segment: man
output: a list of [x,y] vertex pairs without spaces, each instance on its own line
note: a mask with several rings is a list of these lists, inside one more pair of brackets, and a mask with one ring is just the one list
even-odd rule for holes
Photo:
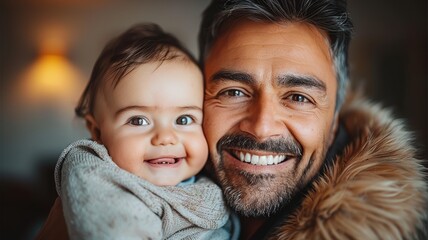
[[204,67],[205,81],[204,129],[209,145],[212,168],[230,206],[241,216],[242,224],[241,239],[249,239],[413,239],[422,236],[426,221],[427,186],[423,178],[423,167],[414,157],[415,150],[411,145],[410,133],[405,132],[401,123],[392,119],[389,113],[378,106],[356,99],[351,99],[343,106],[348,79],[347,54],[352,28],[344,1],[323,0],[241,1],[213,1],[204,13],[200,34],[200,60]]
[[[424,229],[427,219],[427,186],[424,180],[424,168],[415,157],[415,150],[409,133],[405,131],[402,123],[392,118],[389,112],[356,96],[345,97],[348,79],[347,54],[352,28],[346,9],[346,3],[338,0],[282,0],[258,1],[254,0],[220,1],[214,0],[204,13],[200,34],[200,60],[204,67],[205,83],[204,129],[209,145],[211,163],[209,167],[222,188],[229,205],[241,216],[241,239],[424,239]],[[58,200],[48,220],[43,237],[58,236],[65,232]]]

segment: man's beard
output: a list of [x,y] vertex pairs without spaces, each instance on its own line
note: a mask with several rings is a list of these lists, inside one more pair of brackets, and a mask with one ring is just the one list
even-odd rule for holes
[[[313,161],[311,158],[302,175],[297,180],[297,168],[302,156],[302,147],[296,140],[289,138],[284,138],[270,139],[261,143],[251,137],[241,134],[225,135],[217,142],[217,150],[220,159],[211,158],[218,163],[214,165],[216,175],[223,190],[226,200],[231,207],[241,215],[249,217],[260,217],[269,216],[276,213],[282,207],[291,201],[295,194],[301,190],[307,184],[304,180]],[[224,149],[254,150],[272,153],[292,155],[295,160],[294,171],[287,173],[262,173],[256,174],[248,172],[244,170],[225,168],[224,159]]]

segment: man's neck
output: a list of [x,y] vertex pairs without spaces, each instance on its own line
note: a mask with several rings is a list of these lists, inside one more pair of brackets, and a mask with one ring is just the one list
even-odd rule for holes
[[267,220],[264,218],[254,218],[240,217],[241,227],[240,240],[246,240],[251,239],[251,238],[260,228],[265,222]]

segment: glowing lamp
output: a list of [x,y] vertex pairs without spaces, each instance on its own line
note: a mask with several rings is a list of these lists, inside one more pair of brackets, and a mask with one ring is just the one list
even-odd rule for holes
[[82,77],[80,73],[63,55],[53,54],[41,54],[36,60],[25,72],[23,81],[22,82],[23,97],[30,103],[39,103],[48,101],[50,102],[54,101],[65,102],[76,102],[81,90]]

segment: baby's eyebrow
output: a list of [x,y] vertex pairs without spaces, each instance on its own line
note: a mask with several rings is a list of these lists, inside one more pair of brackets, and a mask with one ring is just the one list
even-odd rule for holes
[[118,116],[124,112],[131,110],[145,110],[151,108],[147,106],[131,105],[133,106],[128,106],[121,108],[116,111],[114,115],[115,117]]
[[[115,112],[114,116],[116,117],[123,113],[124,112],[132,110],[137,110],[135,111],[142,110],[146,110],[146,111],[157,107],[155,106],[145,106],[137,105],[133,105],[131,106],[127,106],[119,109]],[[182,111],[185,110],[191,110],[202,111],[202,107],[200,107],[195,105],[192,105],[188,106],[179,106],[173,107],[180,110]]]
[[179,109],[186,110],[193,110],[202,111],[202,107],[196,106],[181,106],[183,107],[178,107]]

